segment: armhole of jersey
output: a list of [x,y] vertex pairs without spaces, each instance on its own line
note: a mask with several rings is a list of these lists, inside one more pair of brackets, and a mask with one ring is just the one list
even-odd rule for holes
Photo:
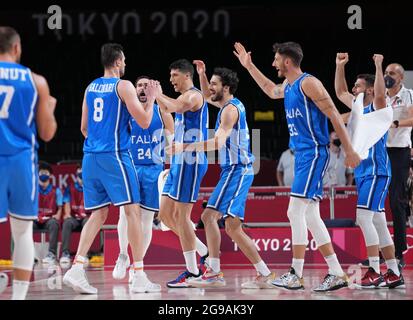
[[308,74],[304,74],[306,75],[300,80],[300,90],[305,97],[307,99],[313,102],[314,103],[312,99],[308,97],[304,91],[304,89],[302,87],[302,81],[304,81],[304,79],[311,76],[312,78],[312,76]]
[[38,98],[38,92],[34,78],[31,69],[28,68],[29,76],[30,79],[33,86],[33,88],[35,92],[36,97]]
[[[234,104],[232,103],[228,103],[222,107],[221,112],[220,118],[219,121],[221,125],[221,116],[223,111],[227,106],[231,105],[235,107],[238,113],[238,118],[236,122],[236,123],[240,122],[240,112],[239,108]],[[239,127],[238,129],[240,129]]]
[[[165,123],[163,118],[162,113],[158,105],[156,105],[157,107],[157,111],[160,119],[162,123],[163,129],[165,129]],[[155,107],[155,104],[154,105]]]
[[122,104],[126,105],[122,98],[121,98],[119,93],[118,90],[118,84],[120,83],[121,79],[119,79],[116,83],[115,87],[115,91],[118,98],[122,103]]
[[198,110],[194,111],[188,110],[187,113],[188,111],[193,113],[197,112],[202,109],[205,104],[206,101],[204,96],[201,91],[194,87],[193,87],[189,90],[193,90],[199,93],[200,94],[201,94],[203,101],[201,106]]

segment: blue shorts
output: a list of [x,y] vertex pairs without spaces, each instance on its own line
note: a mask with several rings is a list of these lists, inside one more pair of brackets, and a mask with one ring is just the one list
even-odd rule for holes
[[87,210],[96,210],[112,203],[117,206],[140,202],[138,177],[129,151],[114,153],[85,153],[83,159],[83,177],[85,208]]
[[12,156],[0,156],[0,222],[7,221],[7,213],[18,219],[27,220],[36,220],[38,217],[38,180],[37,153],[32,150],[26,150]]
[[391,177],[387,176],[372,176],[368,176],[360,177],[356,177],[356,183],[358,195],[357,208],[369,210],[375,212],[383,212],[385,207],[385,200],[387,195],[388,189],[391,179]]
[[222,169],[219,182],[218,183],[210,197],[207,206],[221,213],[225,219],[227,216],[237,217],[241,220],[244,220],[245,206],[248,193],[254,179],[254,175],[252,165],[242,166],[244,165],[233,165]]
[[207,170],[208,166],[207,160],[205,154],[198,151],[196,161],[182,161],[182,157],[175,157],[177,158],[171,166],[162,194],[167,196],[179,202],[188,203],[196,203],[201,183],[201,182]]
[[139,165],[135,166],[136,171],[138,176],[140,193],[140,206],[145,209],[156,212],[159,211],[159,199],[158,182],[158,178],[160,174],[163,170],[163,165],[153,164],[155,165]]
[[323,182],[323,177],[329,164],[329,153],[328,146],[320,146],[313,149],[307,149],[303,151],[296,151],[295,156],[294,179],[291,190],[291,196],[316,200],[322,200]]

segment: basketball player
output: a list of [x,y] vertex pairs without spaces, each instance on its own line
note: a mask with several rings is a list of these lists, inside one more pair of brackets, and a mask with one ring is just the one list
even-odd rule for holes
[[312,290],[321,292],[334,290],[348,286],[348,278],[341,268],[334,251],[328,231],[320,217],[319,202],[322,198],[322,179],[328,164],[329,156],[329,150],[328,117],[331,121],[334,129],[341,141],[346,154],[345,165],[352,168],[359,164],[360,158],[351,145],[350,140],[342,119],[327,91],[318,79],[301,71],[300,64],[304,54],[299,44],[292,42],[274,44],[275,59],[272,65],[278,72],[278,76],[287,78],[281,85],[277,85],[263,75],[252,62],[251,53],[246,51],[242,44],[236,42],[234,53],[241,63],[248,71],[263,91],[270,97],[274,99],[284,98],[287,121],[290,135],[290,148],[295,151],[295,178],[292,186],[289,206],[287,214],[291,225],[293,249],[293,261],[289,272],[272,282],[276,286],[293,290],[304,289],[303,269],[305,252],[308,242],[308,228],[317,244],[318,248],[324,257],[329,267],[329,271],[321,284]]
[[[363,232],[369,261],[369,268],[361,280],[360,288],[371,289],[382,287],[393,288],[405,288],[404,280],[399,270],[395,254],[395,247],[388,228],[384,208],[385,202],[391,178],[391,168],[386,148],[387,132],[369,151],[368,157],[361,161],[360,165],[354,169],[358,195],[356,218],[358,224]],[[348,53],[338,53],[336,59],[335,89],[338,99],[351,109],[353,101],[358,94],[364,93],[363,103],[364,107],[363,113],[366,114],[387,107],[385,90],[385,84],[382,67],[383,56],[377,53],[373,57],[376,69],[376,75],[364,74],[358,76],[351,93],[348,90],[345,78],[345,66],[349,59]],[[379,249],[381,250],[386,262],[388,270],[383,276],[380,271]]]
[[[185,152],[173,157],[170,170],[162,194],[159,217],[162,222],[179,236],[180,241],[184,256],[187,270],[181,274],[174,280],[167,283],[167,287],[188,287],[187,279],[200,276],[196,256],[196,250],[200,245],[200,241],[196,237],[190,217],[193,204],[196,202],[201,182],[207,170],[207,159],[204,152]],[[175,91],[180,93],[179,98],[173,99],[159,92],[156,98],[157,102],[163,112],[175,113],[175,142],[184,143],[203,141],[207,139],[208,119],[208,107],[201,91],[194,87],[193,80],[194,68],[188,60],[182,59],[174,62],[170,65],[170,81]],[[199,254],[204,257],[200,262],[204,262],[207,255],[206,246],[202,244],[203,251]]]
[[[128,223],[128,239],[131,245],[134,262],[133,267],[135,271],[131,287],[131,292],[160,292],[160,286],[150,282],[143,270],[143,241],[139,202],[139,185],[137,176],[130,153],[130,140],[129,121],[132,116],[142,128],[148,128],[153,114],[153,107],[145,110],[137,97],[135,88],[131,82],[119,79],[125,74],[125,58],[122,46],[112,43],[102,45],[101,54],[101,61],[104,68],[104,76],[91,82],[85,92],[82,109],[81,131],[86,139],[84,145],[83,174],[85,210],[91,210],[92,214],[82,230],[79,244],[74,263],[69,271],[64,275],[63,282],[79,293],[96,294],[98,290],[89,284],[84,268],[87,253],[95,237],[106,220],[108,213],[108,205],[112,203],[116,206],[124,205],[125,213]],[[150,81],[147,90],[148,99],[153,104],[155,93],[159,89],[155,81]]]
[[[136,171],[138,175],[140,198],[141,216],[143,235],[143,257],[145,255],[152,238],[152,229],[154,216],[159,210],[159,205],[158,178],[164,167],[164,145],[172,142],[173,138],[174,122],[172,115],[161,111],[158,105],[153,103],[153,100],[149,101],[145,91],[149,83],[150,78],[146,76],[139,76],[135,83],[138,98],[146,111],[149,108],[153,108],[153,116],[151,120],[150,126],[146,129],[141,128],[134,119],[131,119],[131,152]],[[127,225],[126,217],[123,207],[120,207],[120,214],[117,228],[118,230],[120,253],[113,271],[113,278],[118,279],[123,279],[126,274],[126,270],[130,263],[128,252]],[[129,274],[129,281],[133,280],[133,268],[131,268]]]
[[56,100],[50,96],[48,83],[44,77],[34,73],[28,68],[20,64],[22,50],[20,36],[13,28],[6,26],[0,26],[0,167],[0,222],[5,222],[9,213],[12,238],[14,243],[13,260],[13,277],[12,300],[24,300],[28,290],[34,259],[34,247],[32,231],[33,227],[33,220],[37,220],[38,214],[38,193],[37,150],[36,131],[44,142],[50,141],[56,133],[57,125],[54,115]]
[[275,279],[275,274],[270,271],[258,253],[254,243],[241,227],[244,219],[245,204],[249,189],[252,184],[254,176],[252,165],[254,158],[250,150],[250,140],[245,108],[241,101],[233,96],[237,89],[239,80],[235,72],[226,68],[215,68],[210,83],[207,78],[205,64],[199,60],[195,60],[203,94],[209,103],[215,105],[220,109],[215,127],[215,137],[205,141],[191,143],[177,144],[167,150],[177,153],[184,152],[219,150],[219,161],[221,168],[220,179],[209,200],[206,208],[203,212],[201,218],[204,224],[209,252],[208,264],[209,266],[202,276],[188,281],[189,284],[195,287],[224,286],[225,282],[220,266],[219,252],[221,241],[221,235],[217,221],[224,217],[226,232],[237,245],[254,266],[257,272],[256,280],[241,284],[242,288],[256,289],[265,288],[275,288],[269,282]]

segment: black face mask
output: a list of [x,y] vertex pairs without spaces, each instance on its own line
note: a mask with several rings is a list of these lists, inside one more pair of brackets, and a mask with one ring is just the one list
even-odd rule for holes
[[333,142],[334,145],[338,147],[342,146],[341,145],[341,143],[340,139],[334,139]]
[[385,85],[386,88],[388,89],[392,88],[395,84],[396,81],[391,77],[387,75],[387,76],[384,77]]

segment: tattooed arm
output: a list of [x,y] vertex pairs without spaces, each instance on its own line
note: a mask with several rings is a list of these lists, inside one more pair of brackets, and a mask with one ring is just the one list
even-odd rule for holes
[[319,80],[314,77],[306,77],[302,82],[302,89],[305,95],[314,102],[321,112],[329,118],[343,146],[346,156],[345,164],[349,167],[356,167],[360,161],[360,157],[354,150],[351,144],[350,139],[341,116],[327,91]]

